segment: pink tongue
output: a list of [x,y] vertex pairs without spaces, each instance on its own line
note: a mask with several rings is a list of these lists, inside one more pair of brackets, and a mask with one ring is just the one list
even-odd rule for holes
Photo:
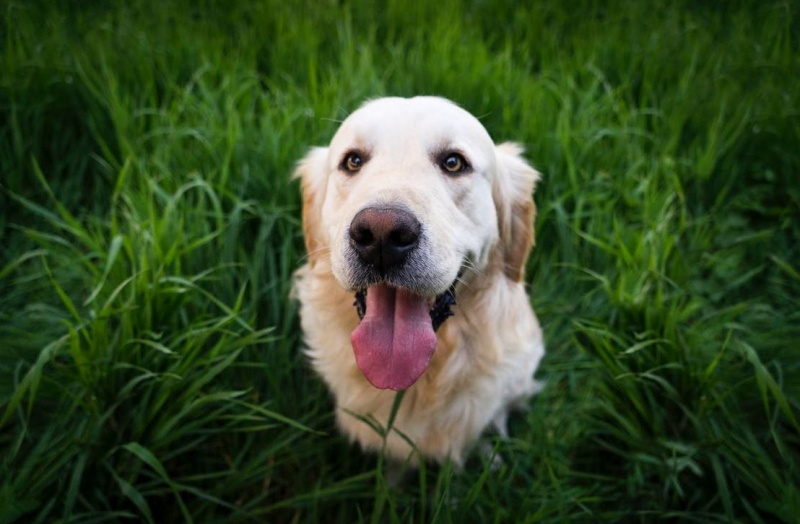
[[379,284],[369,288],[366,297],[366,313],[360,324],[351,334],[351,341],[358,366],[372,385],[381,389],[403,390],[412,385],[426,370],[435,349],[437,339],[433,329],[429,311],[430,307],[428,300],[401,289],[393,288],[383,284]]

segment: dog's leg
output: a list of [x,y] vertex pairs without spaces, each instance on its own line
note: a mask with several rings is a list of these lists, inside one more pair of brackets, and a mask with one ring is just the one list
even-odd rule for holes
[[492,420],[492,424],[501,438],[506,439],[508,436],[507,423],[510,409],[521,411],[527,411],[530,407],[528,402],[531,397],[542,390],[545,384],[531,378],[521,391],[509,400],[507,404],[497,412]]
[[519,411],[527,411],[531,408],[528,402],[530,398],[540,392],[546,386],[546,382],[539,381],[532,378],[529,384],[525,387],[525,391],[509,403],[510,408]]
[[[523,392],[513,399],[504,407],[497,412],[491,422],[492,425],[500,438],[504,440],[508,439],[508,418],[510,410],[527,411],[530,407],[528,402],[530,398],[544,388],[545,383],[531,379]],[[491,471],[496,471],[503,465],[503,458],[498,454],[494,454],[494,449],[489,441],[483,440],[479,445],[480,452],[484,454],[491,462],[490,467]]]
[[386,484],[390,489],[395,489],[401,487],[404,483],[406,478],[408,477],[409,469],[406,465],[389,459],[384,465],[384,476]]
[[503,465],[504,461],[499,452],[495,453],[494,447],[490,441],[483,439],[479,444],[479,452],[486,458],[489,463],[489,470],[496,473]]
[[493,425],[498,435],[503,439],[507,439],[508,435],[507,424],[509,411],[507,408],[503,408],[496,414],[492,421],[492,425]]

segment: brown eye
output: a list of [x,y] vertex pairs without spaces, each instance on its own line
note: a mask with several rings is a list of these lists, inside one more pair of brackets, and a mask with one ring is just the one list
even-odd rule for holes
[[346,172],[354,173],[360,170],[363,165],[364,161],[362,157],[358,153],[354,152],[349,152],[345,157],[342,163],[342,167]]
[[466,161],[463,156],[457,153],[451,153],[442,161],[441,166],[446,172],[453,173],[460,173],[466,170],[468,166]]

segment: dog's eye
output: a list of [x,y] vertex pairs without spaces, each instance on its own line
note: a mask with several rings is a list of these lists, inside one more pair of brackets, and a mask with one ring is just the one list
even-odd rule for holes
[[347,172],[354,173],[360,170],[363,165],[364,161],[361,155],[355,152],[349,152],[345,157],[342,163],[341,167]]
[[449,173],[460,173],[464,171],[469,167],[466,161],[463,156],[457,153],[450,153],[441,163],[442,169]]

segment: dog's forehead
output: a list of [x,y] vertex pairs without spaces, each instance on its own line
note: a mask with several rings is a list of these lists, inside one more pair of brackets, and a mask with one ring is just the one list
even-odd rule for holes
[[452,143],[457,143],[467,147],[488,148],[493,146],[492,140],[485,128],[473,115],[448,100],[435,97],[393,98],[372,99],[349,116],[342,124],[331,142],[333,149],[359,146],[371,149],[376,144],[387,144],[399,142],[409,146],[415,143],[424,144],[431,147],[438,145],[444,147]]

